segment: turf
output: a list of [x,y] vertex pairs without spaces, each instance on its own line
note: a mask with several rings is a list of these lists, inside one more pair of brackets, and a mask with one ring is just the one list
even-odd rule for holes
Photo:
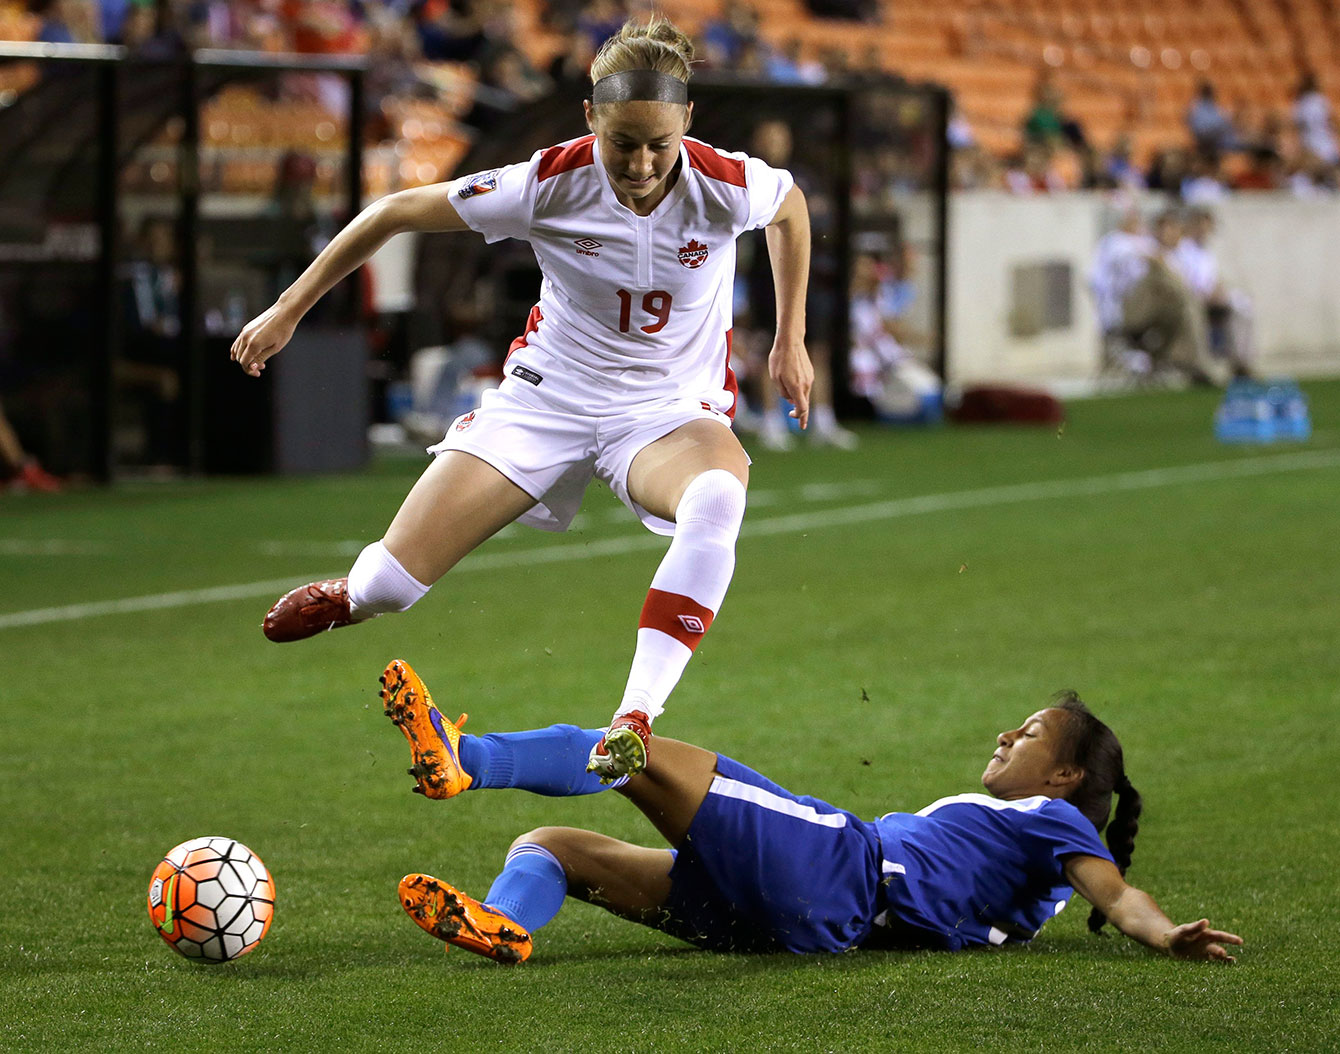
[[[871,816],[974,788],[998,729],[1010,727],[1059,688],[1075,686],[1124,739],[1130,774],[1148,803],[1130,876],[1181,921],[1206,915],[1248,940],[1236,968],[1168,962],[1118,937],[1091,937],[1075,905],[1030,946],[980,953],[861,953],[809,959],[711,955],[573,902],[539,936],[533,961],[514,971],[440,947],[401,916],[394,884],[408,870],[431,870],[471,890],[485,889],[513,836],[541,824],[572,824],[655,845],[651,827],[618,795],[555,801],[507,791],[433,803],[410,795],[402,739],[379,712],[375,679],[390,657],[409,658],[447,709],[470,710],[472,731],[606,719],[623,684],[637,610],[662,547],[594,489],[577,532],[557,537],[512,528],[451,574],[413,612],[291,646],[265,643],[257,624],[278,583],[344,571],[360,543],[379,536],[422,464],[400,458],[353,477],[205,481],[0,499],[0,861],[0,1049],[751,1050],[1338,1049],[1335,789],[1340,668],[1336,616],[1340,465],[1340,382],[1307,384],[1318,435],[1305,445],[1229,449],[1210,437],[1213,392],[1162,393],[1072,404],[1066,428],[867,431],[856,454],[814,449],[755,457],[751,506],[732,593],[657,729],[734,755],[784,784]],[[217,832],[244,840],[270,865],[280,891],[275,926],[256,952],[220,968],[180,960],[152,933],[143,904],[149,874],[162,852],[183,839]],[[16,612],[261,582],[240,599],[40,621]]]

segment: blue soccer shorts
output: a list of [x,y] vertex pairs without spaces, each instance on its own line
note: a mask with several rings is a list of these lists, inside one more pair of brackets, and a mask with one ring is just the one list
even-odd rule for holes
[[667,916],[660,929],[712,950],[743,952],[840,952],[859,945],[870,933],[877,907],[881,862],[880,844],[873,825],[816,798],[797,796],[729,757],[717,756],[717,774],[678,851],[670,875],[672,886],[665,905]]

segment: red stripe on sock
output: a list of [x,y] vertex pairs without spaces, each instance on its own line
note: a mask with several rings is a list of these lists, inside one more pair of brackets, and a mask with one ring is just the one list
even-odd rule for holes
[[653,588],[649,591],[641,613],[639,628],[653,628],[673,637],[691,650],[695,649],[712,622],[715,614],[712,610],[683,595]]

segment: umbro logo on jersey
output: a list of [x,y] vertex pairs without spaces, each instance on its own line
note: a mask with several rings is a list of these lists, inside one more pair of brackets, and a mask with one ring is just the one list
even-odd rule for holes
[[582,255],[597,257],[601,254],[595,250],[602,248],[604,244],[593,238],[580,238],[574,240],[578,253]]
[[709,247],[695,240],[690,240],[687,245],[679,249],[677,253],[679,261],[682,265],[692,269],[701,266],[706,260],[709,254]]
[[681,615],[676,616],[678,620],[687,632],[695,634],[704,634],[707,628],[699,617],[692,615]]
[[498,168],[467,177],[457,192],[459,198],[464,199],[483,194],[496,190],[497,186]]

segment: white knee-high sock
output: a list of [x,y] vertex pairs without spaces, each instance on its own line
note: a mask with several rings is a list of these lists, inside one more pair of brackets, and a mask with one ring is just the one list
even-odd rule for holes
[[624,695],[616,716],[639,709],[653,719],[664,710],[664,704],[719,609],[729,585],[735,565],[735,546],[745,511],[746,489],[733,473],[716,468],[696,476],[687,487],[676,510],[675,536],[653,579],[640,617],[636,649]]
[[369,618],[382,613],[405,611],[425,595],[429,588],[409,574],[384,545],[382,541],[376,541],[363,549],[349,572],[348,587],[352,616],[357,619]]

